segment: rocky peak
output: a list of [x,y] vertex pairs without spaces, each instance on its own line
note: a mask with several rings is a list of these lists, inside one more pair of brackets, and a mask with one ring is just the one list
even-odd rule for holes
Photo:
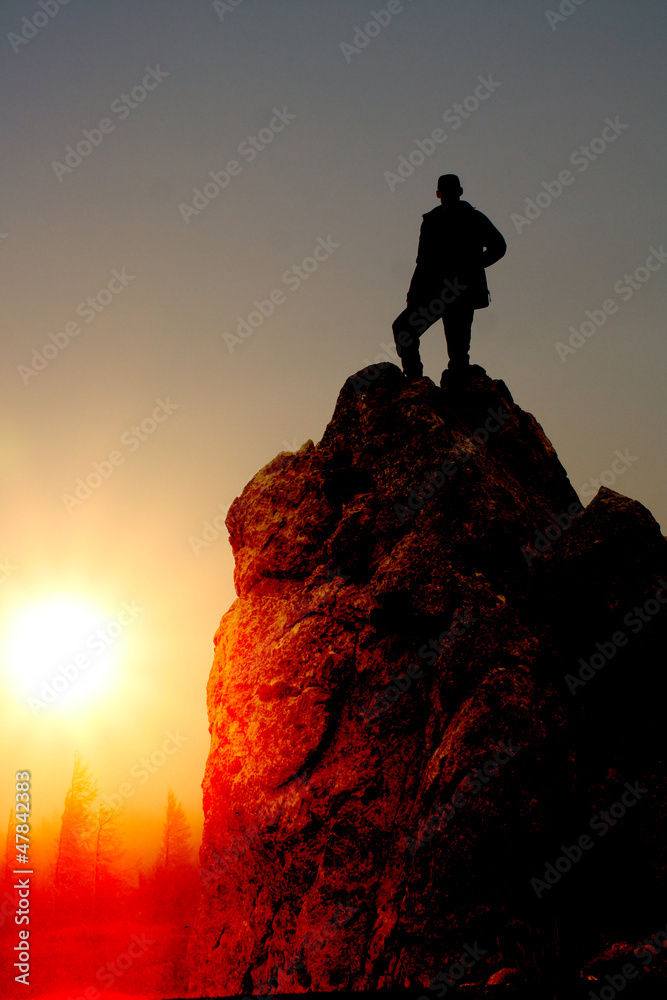
[[[653,832],[664,798],[663,750],[656,708],[647,703],[646,686],[657,681],[665,628],[656,594],[667,574],[666,544],[655,521],[642,505],[604,488],[584,510],[540,424],[516,404],[505,384],[475,366],[468,388],[438,388],[426,377],[409,383],[394,365],[369,367],[346,380],[322,440],[279,455],[253,477],[227,514],[238,598],[221,619],[207,692],[211,742],[204,781],[203,899],[190,952],[192,990],[203,994],[423,987],[466,950],[479,949],[466,981],[481,982],[508,966],[533,979],[580,970],[611,942],[649,933],[663,872]],[[547,865],[569,843],[590,832],[596,849],[564,883],[539,891]],[[619,800],[627,781],[642,784],[633,812],[599,847],[589,824],[599,810]],[[623,620],[650,601],[659,608],[637,629]],[[604,666],[589,666],[597,652]]]

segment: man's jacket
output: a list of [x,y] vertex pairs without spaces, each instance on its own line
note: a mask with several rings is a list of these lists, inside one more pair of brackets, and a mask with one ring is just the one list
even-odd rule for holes
[[458,280],[457,288],[466,287],[466,296],[471,295],[474,308],[487,307],[490,299],[484,268],[498,261],[506,253],[506,242],[502,235],[484,214],[476,210],[467,201],[461,201],[453,207],[443,210],[441,205],[424,214],[420,234],[416,267],[407,296],[408,303],[426,303],[441,296],[444,282]]

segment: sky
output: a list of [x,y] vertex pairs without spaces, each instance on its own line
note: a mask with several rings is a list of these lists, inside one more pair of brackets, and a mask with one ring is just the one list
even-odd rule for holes
[[[375,5],[357,0],[68,0],[5,0],[0,8],[3,180],[0,202],[0,270],[3,354],[0,419],[0,626],[2,630],[0,817],[13,801],[14,770],[30,770],[36,818],[61,810],[76,748],[82,752],[109,803],[120,799],[128,810],[158,810],[172,786],[195,824],[201,821],[201,785],[208,746],[205,692],[217,624],[235,597],[224,513],[252,476],[278,453],[321,438],[345,378],[391,351],[391,323],[404,306],[423,213],[435,206],[438,174],[458,173],[467,200],[491,219],[508,241],[507,255],[487,271],[492,306],[475,314],[472,360],[509,385],[517,403],[537,416],[585,504],[602,482],[645,505],[666,525],[664,396],[667,205],[664,197],[667,9],[659,0],[567,0],[550,8],[535,0],[383,0]],[[441,323],[421,340],[426,374],[437,381],[447,361]]]

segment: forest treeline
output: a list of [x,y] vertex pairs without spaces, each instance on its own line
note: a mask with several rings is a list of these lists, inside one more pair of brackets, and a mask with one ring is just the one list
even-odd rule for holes
[[[70,990],[73,998],[88,989],[91,1000],[111,987],[121,992],[146,991],[146,995],[176,995],[187,987],[185,959],[188,938],[198,905],[200,886],[196,843],[184,810],[171,787],[168,791],[157,838],[154,824],[149,830],[138,825],[135,817],[130,823],[121,805],[112,808],[99,798],[97,781],[79,752],[75,754],[71,782],[66,792],[58,826],[45,836],[31,829],[32,904],[31,909],[31,936],[35,949],[33,984],[46,991]],[[9,814],[4,854],[2,898],[8,901],[14,894],[16,861],[15,812]],[[1,995],[17,994],[10,970],[0,975]],[[7,939],[17,935],[13,920],[5,914],[0,927],[0,937]],[[136,838],[141,838],[141,850],[137,850]]]

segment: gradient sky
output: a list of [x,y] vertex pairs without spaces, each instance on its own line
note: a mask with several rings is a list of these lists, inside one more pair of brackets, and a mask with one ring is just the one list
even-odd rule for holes
[[[434,206],[437,175],[458,172],[466,199],[490,217],[508,240],[507,256],[487,272],[493,302],[474,319],[472,360],[506,381],[519,404],[537,416],[579,491],[610,468],[618,450],[632,457],[612,487],[644,503],[665,526],[665,263],[628,293],[625,282],[667,238],[665,121],[667,9],[663,3],[586,0],[551,25],[546,4],[532,0],[408,0],[358,53],[340,47],[388,4],[340,0],[235,0],[235,6],[198,0],[71,0],[23,45],[9,38],[40,10],[36,0],[4,0],[0,10],[3,176],[0,210],[0,267],[3,337],[1,420],[0,624],[9,638],[35,605],[89,607],[82,640],[115,620],[125,603],[140,609],[114,641],[106,664],[100,655],[71,687],[79,702],[33,713],[18,688],[17,664],[3,643],[0,809],[9,809],[15,769],[32,770],[36,815],[60,809],[78,747],[107,795],[129,782],[128,806],[161,809],[170,784],[192,816],[201,807],[200,787],[208,745],[205,694],[215,628],[233,599],[233,560],[224,529],[203,546],[193,541],[276,453],[321,437],[345,378],[379,356],[402,307],[414,265],[421,214]],[[33,620],[33,661],[43,666],[67,652],[45,618]],[[554,347],[612,298],[616,310],[563,361]],[[227,184],[196,216],[180,208],[232,159],[239,165]],[[528,225],[516,221],[534,197],[568,168],[573,179]],[[275,311],[239,345],[225,337],[277,288]],[[447,138],[400,183],[386,179],[438,127]],[[426,373],[437,380],[446,361],[441,323],[422,339]],[[105,118],[113,126],[69,172],[53,167]],[[304,281],[283,280],[321,241],[334,249]],[[252,159],[238,147],[277,120],[276,108],[288,123]],[[78,505],[63,501],[96,467],[112,472]],[[109,286],[114,271],[127,276],[94,319],[81,303]],[[64,344],[36,375],[25,375],[51,334]],[[130,96],[151,69],[166,74],[139,103]],[[601,137],[607,119],[619,123],[612,142],[593,143],[593,158],[575,151]],[[480,77],[493,81],[493,92],[473,108]],[[140,760],[154,754],[159,762],[144,782]],[[168,733],[181,734],[175,752],[161,750]],[[446,113],[469,98],[465,120]],[[142,441],[130,430],[145,421]]]

